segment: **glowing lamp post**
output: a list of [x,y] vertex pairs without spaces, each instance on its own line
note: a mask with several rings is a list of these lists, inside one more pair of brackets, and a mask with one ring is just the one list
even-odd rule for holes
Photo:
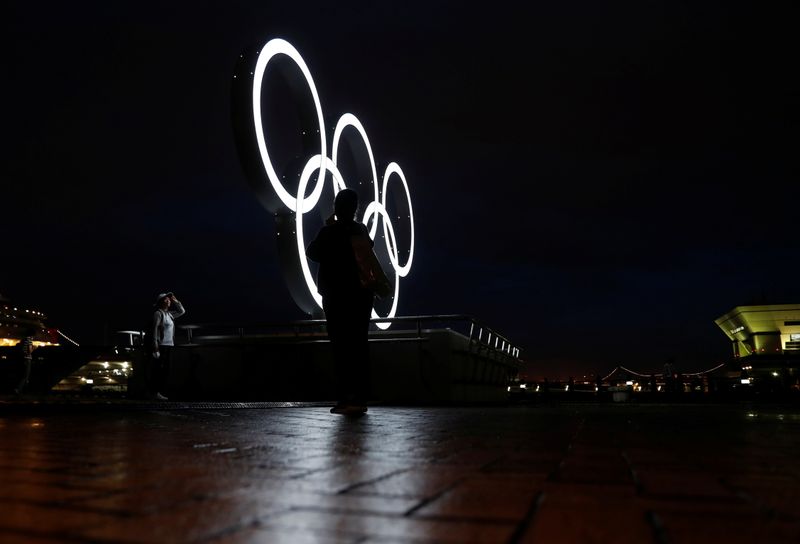
[[[238,149],[249,181],[262,205],[276,217],[280,250],[285,276],[294,300],[307,314],[320,315],[322,302],[305,253],[306,244],[302,218],[320,203],[327,174],[330,174],[333,195],[348,186],[337,165],[340,144],[344,138],[362,143],[368,158],[373,189],[373,201],[362,204],[363,214],[360,220],[366,225],[373,241],[381,225],[390,263],[394,271],[394,291],[390,310],[382,317],[373,309],[373,318],[394,317],[397,309],[400,279],[410,272],[414,251],[414,220],[409,188],[402,170],[396,162],[388,163],[379,185],[375,160],[367,133],[360,121],[352,114],[346,113],[340,117],[334,128],[330,156],[328,151],[324,116],[319,96],[310,71],[298,51],[284,39],[272,39],[255,56],[241,55],[233,81],[233,117]],[[270,142],[282,137],[265,133],[262,103],[271,99],[264,87],[265,77],[270,74],[269,65],[281,57],[287,58],[298,68],[288,75],[292,89],[299,94],[305,89],[310,91],[316,115],[303,119],[303,123],[316,122],[316,130],[306,126],[303,135],[319,134],[318,150],[307,144],[296,195],[289,192],[276,171],[270,153]],[[387,212],[388,183],[395,180],[401,182],[404,189],[410,227],[410,247],[406,261],[402,264],[395,229]],[[316,174],[316,181],[310,193],[306,195],[309,183]],[[379,328],[386,329],[390,323],[377,323]]]

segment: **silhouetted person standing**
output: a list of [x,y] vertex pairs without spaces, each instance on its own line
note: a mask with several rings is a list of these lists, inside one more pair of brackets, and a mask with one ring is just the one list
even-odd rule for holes
[[369,237],[366,227],[354,219],[359,205],[357,193],[351,189],[345,189],[337,193],[334,204],[334,215],[330,217],[306,250],[308,258],[319,263],[318,280],[318,290],[321,295],[334,362],[337,397],[337,404],[331,409],[332,413],[349,415],[362,414],[367,411],[366,401],[369,388],[369,349],[368,342],[369,322],[375,293],[362,286],[353,246],[353,237]]
[[23,374],[21,379],[14,390],[17,395],[20,395],[28,385],[30,378],[32,363],[32,354],[34,349],[33,344],[33,337],[35,334],[35,329],[27,331],[24,338],[20,341],[20,345],[22,354],[23,370]]
[[166,387],[170,368],[172,349],[174,345],[174,320],[185,314],[185,309],[172,292],[158,294],[152,325],[152,356],[150,368],[147,374],[147,388],[151,397],[157,400],[169,400],[162,393]]
[[665,384],[665,390],[670,393],[674,392],[675,388],[675,384],[674,375],[675,371],[672,359],[668,359],[665,363],[663,369],[663,376]]

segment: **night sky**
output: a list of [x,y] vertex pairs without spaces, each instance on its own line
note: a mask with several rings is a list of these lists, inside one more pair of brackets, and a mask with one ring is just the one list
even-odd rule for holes
[[417,239],[413,268],[401,284],[399,315],[472,313],[520,345],[531,373],[550,376],[609,371],[618,364],[657,372],[666,358],[674,358],[678,371],[705,369],[729,357],[731,347],[713,320],[739,304],[800,302],[800,233],[798,227],[798,98],[795,18],[784,9],[727,2],[630,1],[488,2],[468,11],[464,2],[417,2],[14,2],[4,9],[2,223],[5,257],[0,272],[0,294],[48,314],[50,322],[83,343],[101,343],[105,332],[146,324],[157,292],[172,289],[189,309],[184,322],[272,322],[307,318],[292,299],[281,274],[273,218],[257,201],[240,166],[231,123],[231,83],[237,58],[278,36],[291,42],[306,59],[318,88],[330,131],[341,113],[356,113],[369,133],[380,173],[389,161],[399,162],[411,187]]

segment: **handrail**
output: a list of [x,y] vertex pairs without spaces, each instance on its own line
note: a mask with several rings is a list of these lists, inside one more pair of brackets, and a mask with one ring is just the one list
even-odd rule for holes
[[[424,315],[371,318],[370,323],[413,323],[418,337],[422,337],[423,330],[422,325],[426,322],[448,322],[461,321],[469,325],[469,331],[466,335],[469,341],[470,349],[474,346],[477,350],[486,349],[493,352],[501,352],[518,359],[521,352],[520,348],[516,346],[506,337],[473,316],[466,314],[433,314]],[[294,336],[299,337],[302,333],[302,329],[321,328],[327,323],[325,319],[309,319],[292,321],[243,324],[227,322],[217,323],[198,323],[182,325],[175,325],[179,330],[186,330],[188,341],[191,345],[196,331],[211,328],[233,330],[240,340],[244,338],[246,329],[274,329],[287,328],[292,330]]]

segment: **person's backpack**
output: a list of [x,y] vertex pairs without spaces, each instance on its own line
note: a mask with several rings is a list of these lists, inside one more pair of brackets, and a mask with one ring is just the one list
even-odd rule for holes
[[365,234],[351,235],[351,241],[355,257],[359,272],[359,277],[362,287],[374,292],[379,298],[384,298],[388,296],[392,293],[392,286],[384,272],[373,250],[370,238]]

